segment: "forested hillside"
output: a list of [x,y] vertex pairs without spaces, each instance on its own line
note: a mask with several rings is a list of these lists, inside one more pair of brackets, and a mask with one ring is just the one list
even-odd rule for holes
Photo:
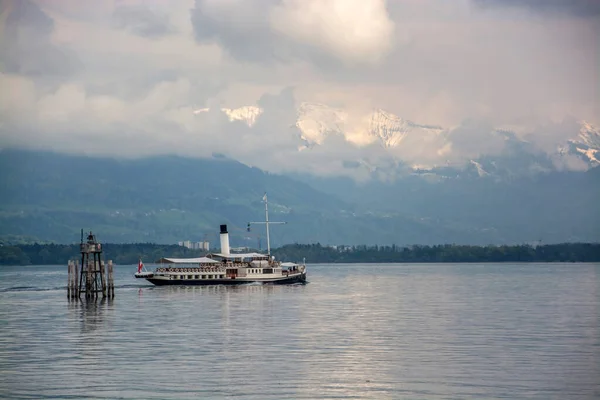
[[422,176],[407,177],[391,182],[379,181],[355,182],[342,179],[304,176],[291,177],[267,173],[221,156],[205,159],[159,156],[136,159],[98,158],[41,152],[3,149],[0,153],[0,244],[77,242],[81,229],[94,231],[102,242],[123,243],[145,242],[175,244],[181,241],[207,241],[217,246],[219,224],[228,224],[232,246],[267,247],[264,226],[255,226],[250,233],[245,230],[247,222],[264,220],[263,194],[268,191],[270,219],[288,223],[271,227],[271,242],[273,246],[295,243],[390,245],[431,245],[445,243],[482,245],[493,244],[584,242],[600,242],[600,168],[584,172],[557,172],[528,179],[519,179],[497,182],[488,178],[447,178],[433,182]]

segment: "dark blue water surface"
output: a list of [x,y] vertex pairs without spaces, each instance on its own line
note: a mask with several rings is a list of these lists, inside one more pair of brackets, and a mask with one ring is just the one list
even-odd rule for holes
[[0,267],[0,398],[216,398],[233,396],[243,399],[363,398],[368,399],[591,399],[600,397],[600,264],[500,264],[354,265],[309,265],[309,285],[276,286],[262,285],[195,287],[155,287],[132,277],[136,266],[117,266],[115,274],[116,297],[112,300],[70,302],[66,297],[67,266]]

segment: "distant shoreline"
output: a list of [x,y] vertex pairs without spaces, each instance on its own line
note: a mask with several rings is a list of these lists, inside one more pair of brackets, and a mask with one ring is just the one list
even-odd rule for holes
[[[318,244],[290,244],[275,249],[271,252],[276,258],[297,261],[305,260],[310,263],[449,263],[556,262],[600,262],[600,243],[563,243],[533,246],[529,245],[473,246],[469,245],[395,246],[325,246]],[[80,259],[79,244],[27,244],[25,245],[8,245],[0,246],[0,265],[57,265],[66,264],[69,259]],[[174,257],[178,258],[197,257],[204,255],[205,251],[188,249],[177,245],[165,245],[148,243],[118,244],[105,243],[104,248],[103,259],[122,265],[136,264],[140,258],[149,265],[162,257]]]

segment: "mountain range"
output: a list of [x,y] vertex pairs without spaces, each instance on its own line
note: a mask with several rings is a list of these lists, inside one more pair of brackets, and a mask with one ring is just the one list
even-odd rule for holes
[[207,159],[160,156],[132,159],[105,158],[4,148],[0,153],[0,237],[28,237],[34,240],[68,243],[78,241],[80,229],[93,230],[103,242],[141,242],[174,243],[185,240],[218,242],[218,225],[225,223],[230,226],[232,246],[265,247],[264,228],[257,226],[247,233],[246,223],[264,219],[263,193],[268,192],[270,219],[288,224],[272,226],[271,238],[273,247],[287,243],[356,244],[497,244],[577,242],[600,241],[600,167],[584,171],[550,171],[504,179],[491,179],[478,173],[475,165],[472,172],[456,176],[442,170],[436,179],[428,179],[422,174],[412,174],[390,181],[375,179],[359,182],[347,177],[319,177],[304,173],[281,175],[269,173],[217,154]]
[[[465,174],[504,179],[563,170],[586,170],[600,165],[600,130],[587,122],[574,119],[567,119],[557,124],[548,124],[536,128],[512,127],[494,127],[482,121],[467,120],[455,127],[445,127],[419,124],[402,118],[392,113],[379,109],[364,113],[353,113],[342,108],[316,103],[302,102],[295,111],[295,119],[289,121],[289,134],[300,152],[320,148],[329,138],[337,137],[357,149],[358,157],[341,161],[348,170],[359,170],[371,177],[395,177],[413,174],[426,175],[430,178],[453,176]],[[252,129],[268,111],[256,106],[245,106],[238,108],[220,108],[230,122],[241,122]],[[209,108],[195,110],[196,116],[208,112]],[[360,149],[365,149],[362,156]]]

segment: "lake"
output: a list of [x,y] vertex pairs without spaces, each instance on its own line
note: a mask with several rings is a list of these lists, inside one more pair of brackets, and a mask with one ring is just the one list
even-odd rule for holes
[[600,398],[600,264],[556,264],[455,264],[309,265],[307,285],[273,286],[267,285],[172,287],[155,287],[132,277],[137,266],[115,266],[115,296],[114,300],[68,301],[66,292],[67,266],[0,267],[0,398],[84,398],[165,399],[234,397],[241,399],[321,399],[325,398],[378,399],[586,399]]

